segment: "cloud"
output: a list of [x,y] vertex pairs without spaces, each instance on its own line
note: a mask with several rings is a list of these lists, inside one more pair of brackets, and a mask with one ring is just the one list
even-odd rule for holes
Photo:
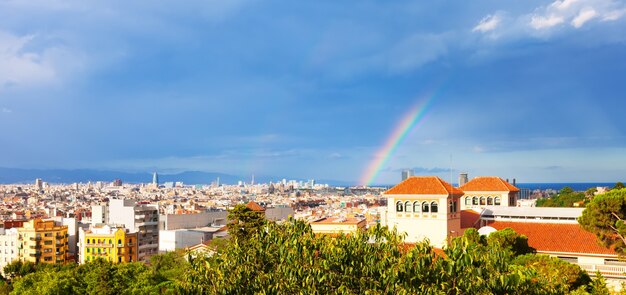
[[2,113],[12,113],[13,111],[11,109],[7,108],[3,108],[1,109]]
[[500,23],[501,21],[501,17],[497,15],[486,15],[472,30],[472,32],[481,32],[483,33],[494,30]]
[[53,81],[57,75],[55,68],[52,66],[44,53],[27,50],[26,46],[34,40],[34,35],[17,36],[6,32],[0,31],[0,85],[11,85],[32,84]]
[[605,21],[614,21],[619,19],[626,14],[626,9],[621,9],[617,10],[613,10],[608,12],[603,15],[602,20]]
[[[412,170],[415,174],[434,174],[450,172],[453,170],[449,168],[433,167],[421,167],[417,166],[419,167],[413,167],[408,170]],[[392,169],[386,168],[388,169],[384,169],[381,171],[401,172],[407,170],[407,169]]]
[[550,5],[550,7],[553,7],[559,10],[563,10],[567,9],[573,4],[579,1],[577,0],[567,0],[559,1],[557,0]]
[[530,25],[534,28],[538,30],[548,28],[555,26],[564,22],[564,21],[563,17],[555,15],[551,15],[546,17],[534,15],[531,19]]
[[597,16],[597,12],[592,8],[583,8],[579,13],[571,22],[572,26],[576,28],[580,28],[582,26],[587,22]]

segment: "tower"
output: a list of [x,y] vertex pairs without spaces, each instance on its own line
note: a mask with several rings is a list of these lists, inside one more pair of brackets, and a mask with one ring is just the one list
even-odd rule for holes
[[157,185],[157,187],[159,183],[158,179],[158,175],[157,172],[154,172],[153,174],[152,183],[153,185]]
[[406,180],[407,179],[412,176],[413,176],[413,170],[411,169],[405,169],[403,170],[402,171],[402,181]]
[[398,232],[407,234],[406,241],[410,243],[420,242],[427,238],[432,246],[440,248],[447,244],[449,238],[461,235],[460,214],[460,198],[464,193],[436,176],[421,176],[417,177],[410,177],[384,193],[388,200],[387,218],[389,227],[396,227]]
[[468,182],[468,173],[464,172],[462,173],[460,173],[459,176],[458,186],[460,187],[464,185]]

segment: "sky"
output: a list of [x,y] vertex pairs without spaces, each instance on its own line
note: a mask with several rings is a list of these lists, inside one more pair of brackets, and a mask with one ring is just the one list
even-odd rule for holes
[[[244,0],[164,1],[0,0],[0,167],[24,168],[101,169],[172,172],[189,170],[308,179],[330,179],[361,183],[369,165],[381,157],[389,157],[377,169],[370,183],[389,184],[399,182],[401,169],[414,169],[417,175],[436,175],[455,182],[458,172],[514,178],[519,182],[574,182],[617,181],[626,179],[626,22],[626,2],[617,0],[497,1],[280,1]],[[427,101],[423,113],[389,155],[379,153],[414,105]]]

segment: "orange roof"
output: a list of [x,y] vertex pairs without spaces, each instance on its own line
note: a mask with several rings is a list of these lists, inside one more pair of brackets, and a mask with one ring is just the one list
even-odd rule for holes
[[519,190],[518,188],[510,184],[504,180],[498,177],[476,177],[459,188],[464,191],[507,191],[518,192]]
[[246,207],[253,211],[265,211],[265,208],[264,208],[255,202],[254,201],[250,201],[250,202],[246,204]]
[[412,176],[401,182],[384,193],[385,194],[404,194],[427,195],[463,195],[462,191],[454,187],[450,184],[435,176]]
[[528,222],[504,222],[496,221],[487,225],[499,230],[509,228],[520,234],[528,237],[528,244],[538,251],[545,252],[562,252],[611,255],[618,255],[615,251],[599,245],[594,234],[584,230],[579,224],[532,223]]
[[463,229],[476,227],[477,224],[480,219],[481,215],[480,213],[470,209],[468,210],[463,210],[460,212],[460,216],[461,228]]

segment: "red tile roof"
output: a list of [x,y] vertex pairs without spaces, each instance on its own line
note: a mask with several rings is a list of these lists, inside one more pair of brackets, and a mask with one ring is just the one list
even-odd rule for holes
[[518,188],[510,184],[504,180],[498,177],[476,177],[459,188],[464,191],[507,191],[518,192],[519,190]]
[[265,210],[265,208],[264,208],[255,202],[254,201],[250,201],[250,202],[246,204],[246,207],[253,211],[257,211],[264,212]]
[[435,176],[414,176],[406,179],[384,193],[385,194],[405,194],[428,195],[447,195],[451,194],[456,195],[463,195],[462,191],[439,178]]
[[460,213],[460,217],[461,227],[462,229],[471,228],[476,228],[481,217],[480,213],[470,209],[468,210],[462,210]]
[[527,236],[529,245],[538,251],[549,252],[563,252],[578,253],[597,254],[618,255],[615,251],[599,245],[596,239],[595,235],[582,229],[578,224],[529,223],[530,222],[504,222],[496,221],[487,225],[499,230],[511,227],[516,233]]

